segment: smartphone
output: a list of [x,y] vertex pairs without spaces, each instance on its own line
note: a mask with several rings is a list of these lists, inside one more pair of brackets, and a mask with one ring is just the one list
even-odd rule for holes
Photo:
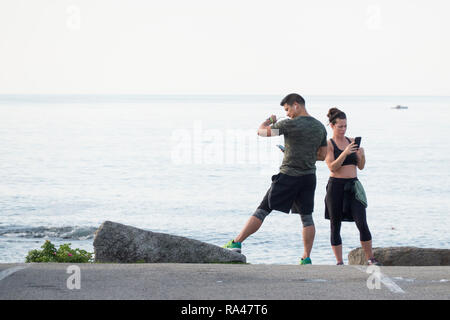
[[361,137],[355,137],[355,141],[354,141],[356,145],[357,143],[358,149],[359,149],[361,142]]
[[285,152],[285,147],[281,145],[277,145],[277,147],[279,147],[282,152]]

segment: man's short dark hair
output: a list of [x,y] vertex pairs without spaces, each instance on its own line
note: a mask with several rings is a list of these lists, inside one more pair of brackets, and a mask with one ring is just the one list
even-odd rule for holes
[[298,94],[294,93],[292,93],[288,95],[281,101],[280,105],[283,106],[287,103],[289,106],[293,105],[295,101],[296,102],[300,105],[303,106],[305,106],[305,101],[303,97]]

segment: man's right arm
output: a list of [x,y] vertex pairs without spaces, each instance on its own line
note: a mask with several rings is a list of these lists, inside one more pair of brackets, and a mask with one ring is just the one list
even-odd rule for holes
[[278,136],[279,134],[279,130],[275,129],[272,129],[271,124],[274,123],[275,125],[276,121],[276,117],[277,116],[273,115],[272,116],[264,121],[260,126],[257,131],[257,134],[260,136],[265,137]]

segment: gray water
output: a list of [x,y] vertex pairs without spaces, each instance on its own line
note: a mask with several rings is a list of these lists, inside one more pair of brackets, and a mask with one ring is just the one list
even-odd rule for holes
[[[257,126],[271,114],[285,116],[279,102],[283,96],[0,96],[0,262],[23,262],[28,251],[40,247],[47,238],[56,244],[67,243],[92,252],[93,233],[103,221],[110,220],[153,231],[170,233],[221,245],[236,236],[262,199],[282,161],[282,154],[275,145],[283,143],[283,137],[262,138],[256,135]],[[367,212],[374,247],[388,246],[449,247],[450,141],[450,98],[428,97],[306,97],[308,112],[326,125],[328,108],[337,106],[348,114],[348,137],[361,136],[367,159],[366,168],[357,174],[365,187],[369,204]],[[302,254],[301,223],[299,216],[274,211],[265,221],[261,229],[244,243],[243,250],[249,263],[296,264]],[[324,162],[318,162],[314,218],[316,226],[316,237],[311,258],[314,264],[335,264],[329,241],[329,221],[324,219],[325,188],[329,172]],[[359,234],[354,223],[344,223],[341,232],[345,257],[351,249],[359,247]],[[406,110],[391,109],[398,104],[409,106]]]

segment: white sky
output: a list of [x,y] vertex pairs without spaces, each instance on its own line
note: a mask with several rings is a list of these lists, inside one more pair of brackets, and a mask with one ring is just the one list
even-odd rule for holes
[[0,94],[29,93],[51,94],[60,93],[104,94],[109,93],[176,94],[282,94],[297,92],[307,95],[321,94],[330,95],[360,94],[379,95],[450,95],[450,0],[322,0],[310,1],[196,0],[182,1],[160,0],[0,0]]

